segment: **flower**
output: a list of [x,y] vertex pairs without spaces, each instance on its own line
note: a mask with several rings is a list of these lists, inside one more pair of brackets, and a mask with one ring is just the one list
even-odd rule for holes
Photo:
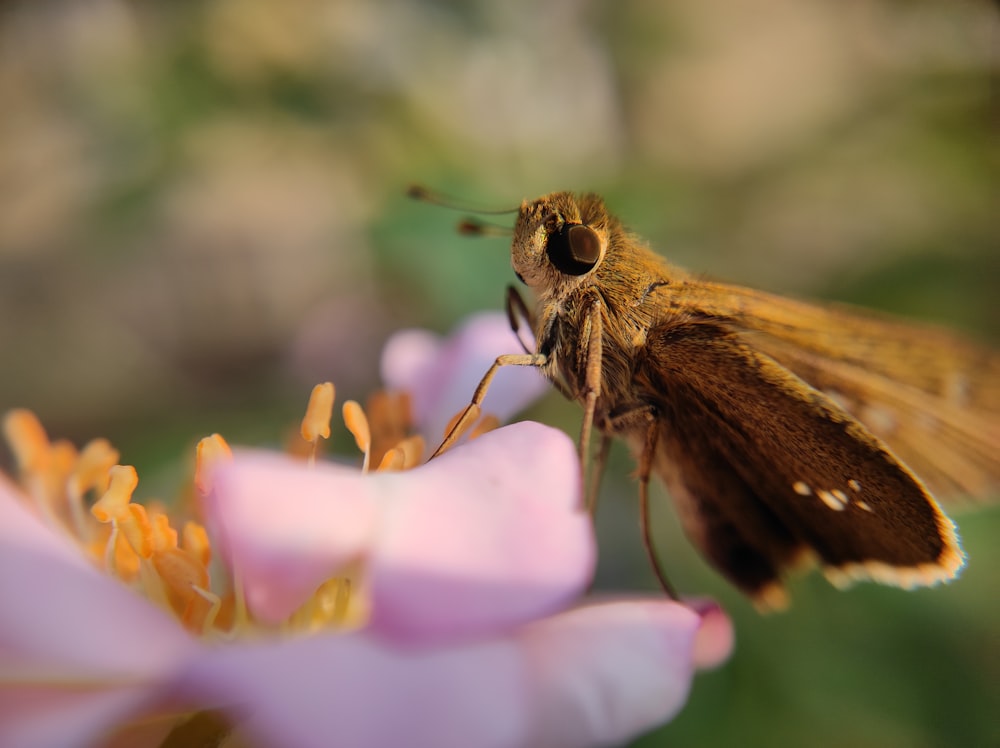
[[[34,746],[153,745],[184,743],[268,746],[580,746],[618,742],[671,717],[684,703],[695,667],[715,665],[729,655],[733,634],[727,617],[711,604],[693,608],[657,598],[581,599],[597,555],[588,515],[579,510],[579,466],[571,440],[560,432],[529,421],[488,432],[418,467],[413,446],[390,447],[374,472],[302,459],[259,451],[231,450],[218,435],[201,441],[192,499],[170,514],[157,502],[133,503],[138,476],[103,439],[79,449],[49,438],[31,413],[14,410],[4,422],[19,468],[19,481],[0,478],[0,745]],[[317,386],[301,431],[314,448],[328,434],[334,394],[330,384]],[[373,437],[363,410],[348,402],[344,418],[369,463]],[[181,526],[175,515],[187,509],[192,518]]]
[[[468,318],[454,334],[444,339],[427,330],[415,329],[399,331],[392,336],[382,351],[381,375],[388,388],[410,393],[413,400],[413,417],[418,430],[431,441],[440,440],[450,417],[468,404],[477,384],[499,355],[520,352],[521,346],[505,315],[497,313],[479,313]],[[529,367],[509,366],[497,373],[484,402],[483,411],[494,415],[504,423],[551,388],[540,373]]]
[[222,554],[228,567],[239,571],[249,611],[258,620],[276,624],[295,614],[323,582],[354,563],[363,566],[365,607],[371,609],[367,630],[402,641],[462,637],[503,628],[562,609],[588,585],[596,556],[588,517],[576,509],[579,490],[574,447],[564,433],[525,421],[492,432],[411,471],[365,475],[354,469],[332,464],[303,469],[302,463],[268,453],[242,453],[215,471],[207,506],[209,522],[223,541]]

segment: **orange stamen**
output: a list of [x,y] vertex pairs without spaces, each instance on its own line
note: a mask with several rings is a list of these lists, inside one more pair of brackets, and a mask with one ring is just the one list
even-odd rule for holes
[[25,409],[15,409],[8,412],[4,418],[3,427],[4,434],[22,473],[43,469],[48,461],[50,444],[46,431],[34,413]]
[[363,471],[367,471],[371,448],[371,439],[369,425],[363,409],[356,401],[350,400],[343,405],[343,418],[346,426],[355,439],[358,448],[364,455]]
[[391,471],[399,471],[404,469],[406,458],[405,452],[399,448],[392,448],[385,452],[377,468],[378,472]]
[[113,530],[109,543],[105,549],[105,563],[107,570],[126,582],[131,583],[139,576],[140,557],[122,533]]
[[370,396],[367,400],[365,408],[370,425],[372,446],[372,462],[380,462],[385,452],[395,446],[412,431],[412,419],[410,399],[407,393],[379,391]]
[[153,535],[153,527],[145,507],[139,504],[129,504],[127,514],[116,521],[118,528],[138,556],[142,558],[149,558],[155,547]]
[[186,601],[195,594],[191,586],[197,586],[203,589],[207,589],[209,580],[207,569],[189,554],[179,548],[169,548],[162,550],[158,550],[152,557],[153,566],[169,590]]
[[419,465],[422,461],[426,445],[424,438],[419,435],[415,435],[402,440],[397,444],[396,449],[401,450],[405,457],[402,469],[411,469]]
[[157,513],[151,516],[151,540],[154,553],[163,552],[178,548],[178,535],[176,530],[170,526],[168,515],[161,513]]
[[[66,440],[51,441],[37,417],[28,410],[14,410],[4,417],[2,427],[22,473],[20,482],[25,494],[43,508],[47,520],[60,524],[73,536],[83,553],[104,566],[105,571],[143,593],[147,599],[173,613],[191,632],[207,635],[258,625],[247,612],[239,569],[230,568],[231,586],[221,593],[210,589],[211,542],[203,524],[189,520],[180,531],[171,525],[167,506],[158,501],[133,502],[139,479],[133,466],[117,464],[121,454],[105,439],[94,439],[79,451]],[[373,439],[393,435],[395,446],[381,457],[380,469],[400,470],[419,464],[425,447],[421,436],[404,438],[409,428],[409,404],[406,395],[395,394],[382,400],[381,421],[371,423],[359,403],[350,400],[343,405],[344,422],[364,456],[363,470],[367,471],[373,455]],[[364,580],[360,572],[326,582],[302,610],[310,627],[359,625],[367,618],[366,597],[351,591]],[[330,436],[330,421],[336,392],[331,382],[314,386],[300,430],[302,439],[315,445]],[[212,470],[218,462],[232,459],[232,451],[218,433],[198,442],[193,486],[203,495],[212,490]],[[88,511],[86,502],[91,496],[99,496]],[[177,509],[177,503],[169,505],[172,514]]]
[[335,389],[333,383],[325,382],[314,387],[311,394],[306,413],[301,424],[301,435],[307,442],[316,443],[320,437],[328,440],[330,436],[330,424],[335,397]]
[[109,470],[110,478],[108,488],[102,496],[91,508],[91,513],[99,522],[106,523],[114,519],[120,519],[126,516],[128,512],[128,507],[133,493],[138,484],[138,478],[135,468],[131,466],[116,465]]
[[110,479],[110,471],[118,462],[121,454],[106,439],[98,438],[90,441],[80,452],[70,479],[70,491],[77,496],[81,496],[92,488],[103,493],[108,487]]
[[203,566],[207,567],[212,558],[210,539],[203,525],[193,521],[187,521],[184,526],[181,535],[181,548],[198,560]]
[[469,441],[498,428],[501,424],[500,420],[493,414],[485,414],[469,433]]
[[211,469],[222,461],[232,460],[232,451],[221,435],[214,434],[200,440],[196,449],[195,486],[201,495],[207,495],[212,489],[210,478]]
[[119,462],[120,454],[106,439],[93,439],[80,452],[70,468],[70,475],[66,483],[66,499],[74,532],[85,543],[91,542],[94,537],[92,523],[87,522],[83,496],[92,489],[102,494],[107,491],[110,483],[110,471]]

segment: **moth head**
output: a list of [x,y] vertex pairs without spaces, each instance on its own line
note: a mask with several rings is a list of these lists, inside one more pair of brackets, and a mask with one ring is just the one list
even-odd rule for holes
[[568,284],[576,286],[601,264],[608,246],[608,216],[602,200],[594,195],[577,196],[565,192],[551,194],[535,200],[522,203],[515,227],[512,248],[512,264],[516,274],[525,284],[541,292],[550,291]]

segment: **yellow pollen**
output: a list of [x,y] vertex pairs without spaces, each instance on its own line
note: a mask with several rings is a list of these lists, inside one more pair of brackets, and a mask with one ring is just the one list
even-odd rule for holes
[[232,451],[221,435],[215,434],[200,440],[196,449],[196,462],[194,482],[197,489],[203,496],[211,492],[210,472],[212,468],[223,460],[227,461],[232,459]]
[[313,443],[317,442],[319,438],[330,439],[330,424],[335,397],[335,389],[333,383],[327,382],[314,386],[311,394],[305,415],[302,421],[300,430],[302,438],[308,442]]
[[354,629],[362,626],[370,616],[370,598],[362,589],[363,585],[358,580],[358,569],[352,564],[342,571],[342,576],[329,579],[319,585],[315,593],[294,613],[290,622],[294,628],[313,631],[328,627],[334,627],[340,630]]

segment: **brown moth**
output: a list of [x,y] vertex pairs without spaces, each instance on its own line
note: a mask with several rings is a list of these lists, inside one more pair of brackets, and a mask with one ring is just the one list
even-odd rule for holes
[[533,313],[511,288],[507,308],[515,329],[520,318],[531,324],[535,350],[499,357],[438,452],[445,450],[474,419],[494,373],[504,365],[536,366],[568,397],[584,405],[579,450],[586,466],[592,427],[603,435],[598,470],[613,436],[624,439],[638,459],[645,543],[663,587],[673,594],[652,553],[647,522],[648,480],[653,471],[665,482],[688,536],[713,566],[763,608],[783,607],[787,603],[782,580],[787,570],[815,561],[837,587],[861,578],[911,589],[955,578],[965,560],[953,525],[932,496],[983,498],[1000,485],[1000,356],[936,329],[836,306],[819,306],[697,278],[667,263],[609,214],[601,197],[558,192],[521,204],[510,251],[515,273],[536,295]]

